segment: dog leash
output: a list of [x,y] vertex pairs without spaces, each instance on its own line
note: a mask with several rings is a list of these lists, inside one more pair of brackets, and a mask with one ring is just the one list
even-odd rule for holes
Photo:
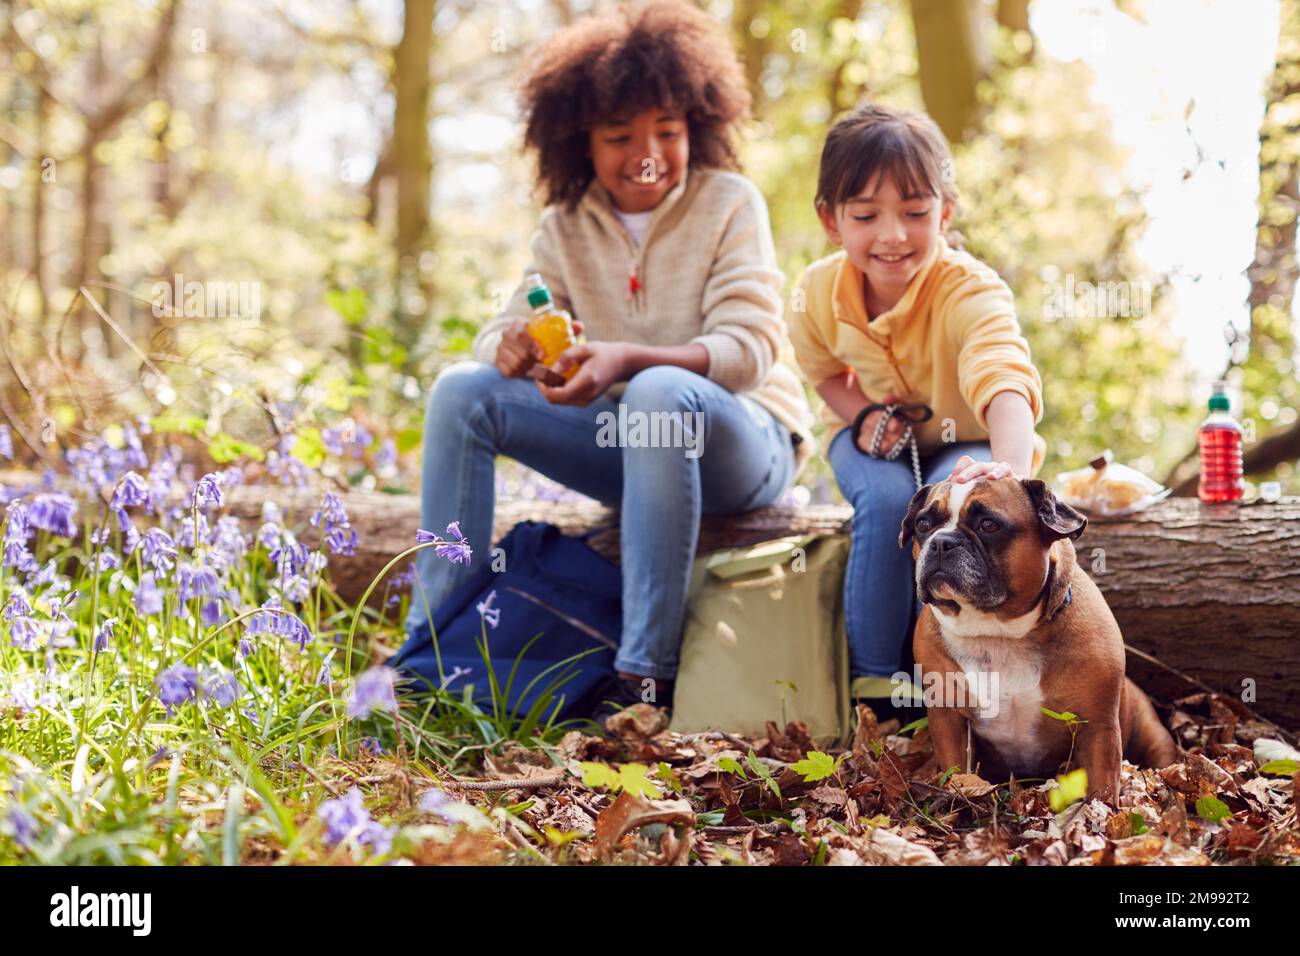
[[[924,487],[919,459],[919,451],[912,425],[919,425],[933,417],[933,410],[925,404],[870,403],[857,414],[852,427],[852,438],[857,448],[862,427],[867,417],[875,411],[883,411],[874,430],[867,454],[872,457],[884,460],[897,460],[905,447],[910,448],[912,467],[917,489]],[[885,453],[881,453],[881,445],[889,420],[895,416],[903,421],[903,430],[898,441]]]

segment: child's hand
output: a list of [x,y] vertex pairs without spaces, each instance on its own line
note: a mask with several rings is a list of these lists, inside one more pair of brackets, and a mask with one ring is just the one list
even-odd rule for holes
[[601,395],[612,385],[626,378],[627,353],[622,343],[612,342],[592,342],[572,346],[560,355],[554,365],[555,371],[562,373],[571,366],[578,365],[579,369],[572,379],[563,386],[553,387],[538,383],[538,388],[549,402],[556,404],[587,405]]
[[527,319],[517,319],[504,331],[496,353],[494,364],[498,371],[505,377],[525,377],[534,364],[543,357],[543,348],[527,333]]
[[[527,319],[517,319],[504,332],[496,354],[494,365],[506,377],[527,377],[530,370],[543,356],[543,349],[527,331]],[[575,336],[582,334],[583,326],[580,321],[574,320],[572,326]]]
[[992,462],[976,461],[968,455],[963,455],[955,464],[949,478],[954,482],[963,483],[982,476],[990,479],[1023,477],[1015,474],[1011,465],[1006,462]]
[[[884,411],[875,411],[868,415],[865,420],[859,434],[858,448],[865,454],[870,454],[871,443],[880,419],[883,415]],[[902,435],[904,423],[898,416],[893,416],[886,426],[881,439],[881,446],[878,453],[882,455],[887,454]],[[891,393],[882,399],[882,404],[893,404],[902,400]]]

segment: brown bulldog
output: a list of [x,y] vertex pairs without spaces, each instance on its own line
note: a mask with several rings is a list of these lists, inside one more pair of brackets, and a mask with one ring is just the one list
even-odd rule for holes
[[[913,541],[918,598],[923,604],[914,635],[914,655],[925,684],[945,689],[937,707],[927,702],[928,723],[939,767],[965,766],[968,721],[974,758],[987,779],[1054,777],[1068,757],[1087,771],[1089,796],[1113,802],[1118,791],[1121,755],[1142,766],[1163,767],[1175,761],[1176,747],[1145,694],[1125,676],[1125,653],[1120,629],[1097,586],[1077,564],[1074,542],[1086,528],[1087,517],[1057,500],[1042,480],[978,479],[963,483],[946,481],[920,489],[912,498],[899,539],[901,548]],[[1077,715],[1074,740],[1068,723],[1045,714],[1043,708]]]

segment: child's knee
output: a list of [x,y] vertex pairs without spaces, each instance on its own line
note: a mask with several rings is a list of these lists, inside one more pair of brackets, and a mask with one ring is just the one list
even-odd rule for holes
[[696,390],[700,377],[689,370],[674,366],[661,365],[644,369],[629,380],[621,400],[631,410],[656,411],[689,410],[696,405]]
[[504,379],[494,366],[472,361],[461,361],[446,367],[438,376],[429,394],[427,414],[429,420],[456,421],[465,422],[469,417]]

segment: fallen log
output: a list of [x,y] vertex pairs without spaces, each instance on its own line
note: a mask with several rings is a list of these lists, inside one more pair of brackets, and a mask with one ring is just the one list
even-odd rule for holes
[[[1171,498],[1131,517],[1093,520],[1076,544],[1080,562],[1104,593],[1130,645],[1166,666],[1155,665],[1129,654],[1129,673],[1158,698],[1168,700],[1187,692],[1188,684],[1168,667],[1238,699],[1286,727],[1300,727],[1300,496],[1275,502],[1211,507],[1193,498]],[[331,576],[341,595],[355,601],[392,556],[413,545],[420,505],[417,496],[349,492],[343,500],[361,540],[355,557],[331,559]],[[699,552],[748,545],[776,537],[814,532],[848,533],[852,511],[843,505],[796,508],[770,508],[734,516],[706,516],[701,525]],[[591,545],[614,560],[618,558],[618,514],[594,502],[500,501],[495,512],[494,542],[520,520],[544,520],[574,534],[597,529]],[[243,487],[231,489],[227,509],[247,521],[256,521],[263,500],[272,499],[304,526],[320,495],[291,489]],[[473,541],[477,554],[485,553],[484,543]]]

